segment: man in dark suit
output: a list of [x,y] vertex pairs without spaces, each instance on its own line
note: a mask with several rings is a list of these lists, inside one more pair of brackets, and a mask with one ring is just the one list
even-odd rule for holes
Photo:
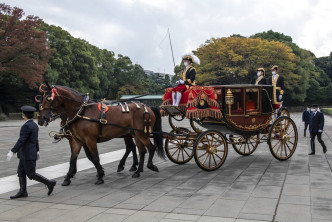
[[255,84],[256,85],[265,85],[267,84],[265,76],[265,72],[264,68],[258,68],[257,71],[257,78]]
[[48,187],[48,194],[49,196],[52,192],[57,181],[49,180],[36,172],[36,162],[39,158],[38,128],[37,124],[32,120],[36,109],[30,106],[22,106],[21,109],[23,113],[22,117],[26,121],[21,128],[20,132],[20,136],[14,147],[11,149],[7,155],[7,160],[10,160],[14,153],[17,153],[17,157],[19,158],[19,163],[17,172],[19,179],[20,189],[16,195],[9,197],[13,199],[29,196],[28,195],[26,188],[27,181],[26,176],[30,179],[35,180],[44,184]]
[[306,132],[310,121],[311,113],[311,107],[312,106],[308,105],[306,110],[304,111],[303,112],[302,117],[302,121],[304,125],[304,137],[306,137]]
[[272,76],[270,77],[269,78],[267,84],[270,85],[274,86],[273,89],[273,103],[274,101],[273,107],[274,109],[278,109],[279,108],[282,101],[283,101],[284,87],[284,78],[278,74],[279,70],[277,65],[275,65],[271,68],[272,72]]
[[323,148],[323,153],[326,153],[327,151],[326,145],[325,144],[323,140],[321,139],[324,126],[324,116],[322,112],[318,111],[318,105],[313,105],[314,110],[311,114],[311,116],[309,124],[309,130],[311,138],[311,152],[307,155],[314,155],[315,153],[315,137],[317,136],[319,142]]

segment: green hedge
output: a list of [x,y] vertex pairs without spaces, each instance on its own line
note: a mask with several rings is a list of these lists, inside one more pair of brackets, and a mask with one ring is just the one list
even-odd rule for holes
[[[15,120],[19,120],[24,118],[22,118],[22,113],[9,113],[8,118],[5,119]],[[34,119],[35,119],[37,118],[38,112],[35,112]]]
[[332,108],[323,108],[322,111],[326,114],[332,115]]

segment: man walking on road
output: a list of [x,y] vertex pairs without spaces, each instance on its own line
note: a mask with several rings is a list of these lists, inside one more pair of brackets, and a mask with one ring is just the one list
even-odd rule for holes
[[310,121],[311,113],[311,107],[312,106],[308,105],[306,110],[304,111],[303,112],[302,117],[302,121],[304,125],[304,137],[306,137],[306,134],[308,126]]
[[8,162],[16,152],[19,159],[19,163],[17,171],[19,179],[20,188],[19,192],[15,195],[10,197],[12,199],[20,198],[28,196],[27,189],[27,181],[26,177],[35,180],[44,184],[48,187],[48,195],[51,194],[57,182],[53,180],[49,180],[36,172],[36,160],[38,160],[40,156],[39,155],[38,130],[39,130],[37,124],[33,120],[34,112],[37,110],[33,107],[29,106],[22,106],[21,109],[23,113],[22,116],[26,122],[22,125],[20,132],[20,136],[14,147],[8,152],[7,157]]
[[311,114],[311,116],[309,124],[309,129],[311,140],[311,152],[307,155],[315,155],[315,137],[317,136],[319,142],[323,148],[323,153],[326,153],[327,151],[326,145],[325,144],[323,140],[321,139],[324,126],[324,115],[322,112],[318,111],[318,105],[313,105],[314,110]]

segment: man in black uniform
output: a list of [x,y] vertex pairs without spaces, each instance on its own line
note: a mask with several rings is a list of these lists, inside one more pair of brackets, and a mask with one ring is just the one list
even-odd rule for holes
[[312,106],[308,105],[306,110],[304,111],[303,112],[302,117],[302,121],[304,125],[304,137],[306,137],[306,132],[310,121],[311,113],[311,107]]
[[20,136],[14,147],[8,152],[7,157],[8,162],[14,154],[12,153],[17,153],[17,157],[19,158],[19,163],[17,171],[19,179],[20,188],[19,192],[15,195],[10,197],[12,199],[24,197],[27,197],[28,195],[26,188],[27,183],[26,176],[30,179],[35,180],[44,184],[48,187],[48,195],[51,194],[57,181],[47,179],[36,172],[36,162],[39,158],[38,128],[37,124],[32,120],[32,119],[36,110],[33,106],[22,106],[21,109],[23,113],[23,117],[26,122],[22,125],[20,132]]
[[178,106],[182,97],[182,95],[190,86],[195,85],[195,81],[196,71],[192,64],[195,63],[199,65],[201,63],[200,62],[199,58],[192,53],[188,53],[190,54],[185,54],[182,58],[184,62],[185,68],[181,75],[182,80],[180,80],[176,82],[178,85],[172,89],[172,94],[173,106]]
[[258,68],[257,71],[257,78],[255,84],[256,85],[266,85],[267,81],[266,83],[265,72],[264,68]]
[[282,101],[283,101],[284,87],[284,78],[278,74],[278,67],[279,66],[275,65],[271,68],[272,72],[272,76],[268,78],[268,85],[270,85],[274,86],[273,89],[273,100],[274,102],[273,107],[274,109],[278,109],[279,108]]
[[321,145],[323,148],[323,153],[326,153],[327,151],[326,145],[325,144],[323,140],[321,139],[324,126],[324,115],[322,112],[318,111],[318,105],[313,105],[314,109],[314,110],[311,114],[311,116],[309,124],[309,130],[311,138],[311,152],[307,155],[314,155],[315,153],[315,138],[317,134],[318,141]]

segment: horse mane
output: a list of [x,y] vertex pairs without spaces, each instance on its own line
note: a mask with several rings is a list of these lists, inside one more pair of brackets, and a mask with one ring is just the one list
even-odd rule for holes
[[64,88],[74,93],[79,96],[83,96],[85,95],[81,93],[76,90],[66,86],[56,85],[55,86],[55,87]]

